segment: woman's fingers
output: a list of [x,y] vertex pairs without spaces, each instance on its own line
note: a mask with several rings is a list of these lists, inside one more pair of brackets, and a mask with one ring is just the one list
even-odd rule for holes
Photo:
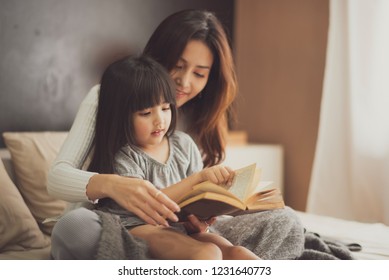
[[144,180],[132,178],[126,178],[125,183],[116,189],[117,190],[112,198],[118,203],[128,210],[132,212],[149,224],[158,225],[156,224],[168,226],[167,218],[173,221],[178,221],[178,217],[173,213],[179,211],[178,205],[166,195],[157,189],[149,182]]
[[178,212],[180,211],[180,207],[171,199],[164,193],[162,191],[158,191],[154,196],[154,199],[159,202],[163,204],[162,205],[166,206],[172,212]]
[[166,219],[157,211],[150,206],[146,201],[140,210],[149,217],[155,221],[154,226],[156,222],[157,225],[162,225],[168,227],[169,225]]
[[173,211],[179,211],[178,205],[167,196],[163,193],[155,188],[151,183],[147,181],[143,181],[143,190],[147,190],[145,192],[141,192],[143,197],[143,203],[138,204],[138,208],[160,225],[168,226],[167,218],[173,221],[178,221],[178,217],[174,213]]
[[[160,209],[164,207],[163,206],[157,210],[152,205],[152,203],[144,201],[145,200],[137,200],[136,202],[132,203],[133,208],[130,211],[134,212],[135,214],[146,222],[153,225],[158,225],[169,226],[164,214],[162,212],[164,211]],[[167,213],[171,210],[168,210],[165,206],[165,213]]]
[[146,187],[151,197],[150,198],[146,200],[151,206],[153,208],[165,218],[168,218],[173,221],[178,221],[178,217],[173,213],[180,211],[180,209],[178,205],[165,194],[161,191],[160,190],[156,190],[154,186],[149,182],[145,180]]

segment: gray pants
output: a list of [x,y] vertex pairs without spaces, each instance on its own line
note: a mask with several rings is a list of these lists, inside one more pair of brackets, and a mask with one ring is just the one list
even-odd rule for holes
[[[231,241],[234,245],[241,245],[246,247],[264,259],[294,259],[302,254],[304,247],[304,236],[303,227],[294,211],[289,208],[262,212],[234,217],[219,217],[216,223],[213,225],[212,230],[220,234]],[[52,258],[57,259],[93,259],[96,252],[102,229],[98,215],[92,211],[83,208],[79,208],[69,212],[60,219],[56,224],[52,233]]]
[[52,232],[51,239],[52,248],[51,249],[51,256],[53,259],[64,260],[88,260],[93,259],[95,254],[102,230],[99,216],[94,212],[82,207],[71,211],[64,215],[55,225]]

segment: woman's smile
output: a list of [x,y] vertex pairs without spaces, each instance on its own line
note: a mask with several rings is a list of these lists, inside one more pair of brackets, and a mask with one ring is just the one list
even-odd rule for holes
[[189,93],[187,93],[183,91],[177,89],[176,92],[176,98],[180,98],[185,97],[191,94]]

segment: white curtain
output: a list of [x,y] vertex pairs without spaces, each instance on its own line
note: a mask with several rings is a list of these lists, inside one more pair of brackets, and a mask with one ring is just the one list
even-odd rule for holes
[[307,204],[307,212],[354,220],[364,222],[381,222],[389,225],[389,0],[330,0],[330,21],[326,64],[321,109],[319,132]]

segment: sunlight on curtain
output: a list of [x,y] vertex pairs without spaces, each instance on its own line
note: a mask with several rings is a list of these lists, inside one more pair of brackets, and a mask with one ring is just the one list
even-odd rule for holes
[[321,109],[319,133],[307,204],[307,212],[366,222],[382,222],[389,225],[389,0],[353,0],[345,1],[331,0],[330,5],[330,22],[326,64]]

